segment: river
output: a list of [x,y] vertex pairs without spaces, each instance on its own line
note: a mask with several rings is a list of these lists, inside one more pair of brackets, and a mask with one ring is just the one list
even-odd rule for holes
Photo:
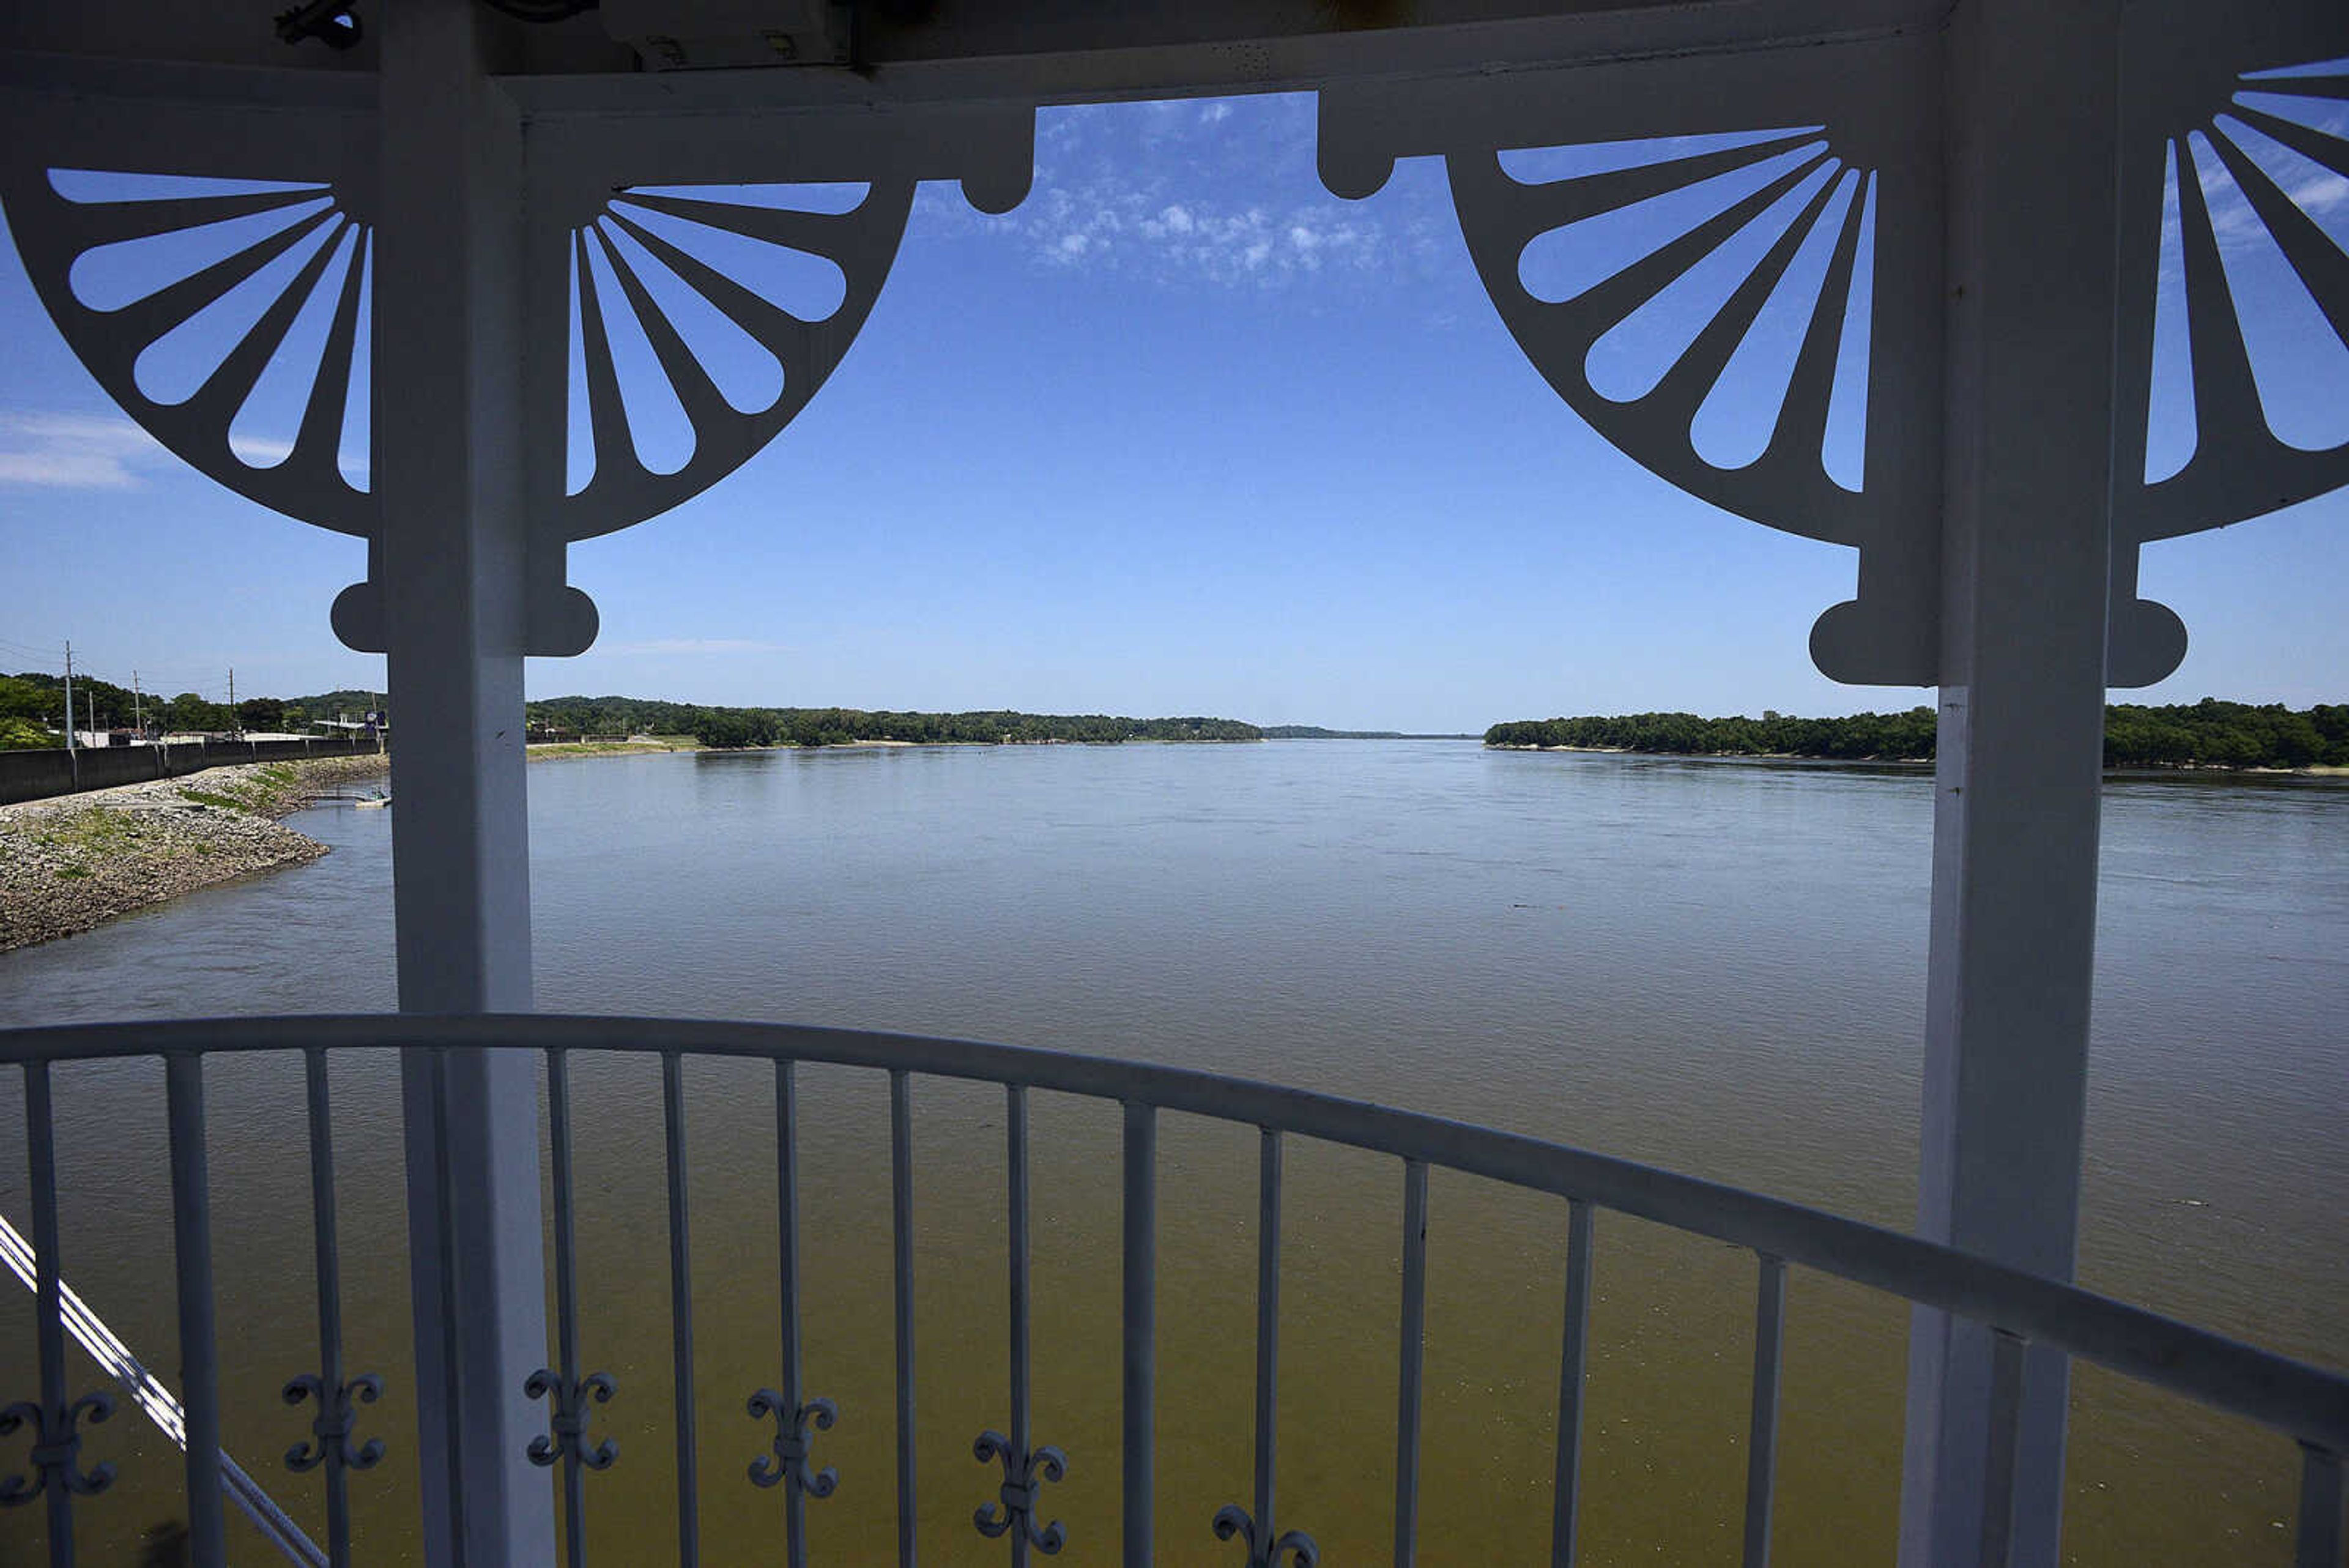
[[[1626,1155],[1904,1228],[1913,1220],[1931,809],[1930,776],[1913,770],[1485,751],[1472,742],[1299,742],[1230,746],[866,749],[551,761],[530,770],[538,1001],[545,1010],[781,1019],[972,1036],[1171,1062],[1388,1101]],[[2167,777],[2107,786],[2080,1275],[2092,1287],[2330,1366],[2349,1363],[2349,788]],[[1598,1228],[1583,1562],[1734,1562],[1742,1491],[1752,1260],[1609,1216]],[[293,820],[336,853],[0,960],[0,1023],[391,1006],[390,813],[325,807]],[[1546,1552],[1564,1206],[1438,1172],[1432,1195],[1423,1559],[1524,1563]],[[1303,1143],[1290,1148],[1281,1438],[1283,1522],[1314,1532],[1332,1564],[1384,1559],[1390,1540],[1400,1179],[1391,1162]],[[665,1562],[673,1549],[660,1101],[650,1063],[587,1059],[577,1064],[586,1356],[623,1389],[595,1418],[624,1459],[589,1483],[591,1546],[602,1563]],[[1173,1117],[1162,1137],[1161,1562],[1236,1563],[1206,1523],[1248,1491],[1255,1149],[1247,1135]],[[866,1074],[803,1071],[807,1376],[844,1414],[817,1447],[842,1490],[809,1511],[817,1561],[875,1562],[892,1520],[885,1087]],[[968,1518],[995,1490],[968,1443],[1003,1420],[1000,1093],[924,1081],[916,1100],[924,1561],[998,1563]],[[2065,1556],[2095,1564],[2282,1563],[2298,1475],[2290,1444],[2087,1370],[2076,1376]],[[210,1070],[231,1450],[309,1520],[319,1494],[276,1460],[308,1428],[274,1392],[315,1360],[299,1062],[269,1057]],[[724,1063],[688,1073],[706,1557],[732,1563],[777,1552],[776,1500],[740,1479],[764,1441],[740,1399],[773,1377],[772,1131],[759,1071]],[[1040,1096],[1036,1107],[1037,1437],[1070,1451],[1070,1479],[1045,1494],[1077,1563],[1116,1560],[1116,1113]],[[1890,1562],[1897,1517],[1905,1308],[1798,1272],[1790,1293],[1776,1553],[1781,1564]],[[160,1069],[143,1061],[58,1075],[67,1277],[160,1369],[173,1362]],[[394,1068],[354,1056],[335,1072],[352,1357],[390,1384],[361,1424],[394,1445],[383,1469],[356,1480],[362,1560],[400,1557],[413,1497]],[[178,1508],[155,1438],[126,1413],[89,1441],[127,1480],[80,1509],[86,1561],[130,1563],[138,1532]],[[1,1399],[29,1396],[29,1298],[0,1298]],[[21,1090],[0,1082],[0,1204],[22,1223]]]

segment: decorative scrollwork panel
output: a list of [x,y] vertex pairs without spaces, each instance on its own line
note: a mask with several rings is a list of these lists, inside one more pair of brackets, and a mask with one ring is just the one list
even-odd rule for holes
[[1063,1481],[1067,1472],[1067,1457],[1056,1447],[1043,1446],[1026,1455],[1020,1454],[1009,1438],[991,1429],[983,1431],[974,1442],[974,1456],[980,1463],[999,1460],[1005,1476],[997,1501],[975,1511],[974,1522],[980,1533],[989,1539],[999,1539],[1017,1528],[1038,1551],[1049,1555],[1057,1553],[1066,1542],[1066,1531],[1060,1521],[1039,1523],[1038,1501],[1044,1483]]
[[1500,318],[1558,396],[1614,445],[1680,489],[1771,527],[1859,549],[1859,596],[1823,615],[1811,640],[1820,668],[1841,680],[1930,683],[1937,667],[1940,573],[1940,242],[1937,43],[1928,36],[1835,44],[1798,52],[1612,65],[1469,81],[1334,86],[1322,93],[1320,161],[1325,183],[1339,195],[1364,196],[1380,187],[1397,155],[1443,154],[1464,238]]
[[0,1438],[29,1427],[35,1437],[29,1459],[34,1473],[30,1480],[17,1474],[0,1479],[0,1507],[27,1505],[54,1485],[69,1494],[88,1495],[105,1490],[115,1480],[115,1467],[103,1461],[84,1470],[78,1461],[84,1416],[94,1426],[107,1421],[116,1408],[112,1398],[103,1392],[82,1396],[66,1408],[47,1407],[30,1401],[19,1401],[0,1409]]
[[355,1405],[374,1403],[381,1397],[381,1380],[373,1375],[360,1376],[330,1391],[320,1376],[305,1374],[288,1381],[282,1393],[286,1405],[297,1407],[306,1400],[316,1403],[312,1440],[295,1444],[285,1451],[285,1464],[295,1472],[304,1472],[326,1465],[362,1470],[373,1468],[383,1457],[387,1447],[380,1438],[370,1438],[354,1447],[352,1436],[356,1421]]
[[[683,119],[582,111],[531,101],[516,285],[524,336],[523,441],[529,499],[528,651],[550,656],[583,652],[596,632],[595,607],[564,583],[565,547],[673,509],[742,465],[805,408],[854,340],[892,266],[919,181],[955,178],[988,211],[1017,205],[1032,172],[1032,110],[1014,106],[871,113],[761,110]],[[381,513],[371,486],[373,202],[381,137],[365,82],[304,88],[273,113],[82,92],[0,95],[0,198],[36,290],[70,346],[124,410],[181,459],[237,493],[300,520],[370,540],[368,578],[336,599],[333,624],[351,647],[383,651]],[[829,271],[837,285],[814,306],[766,286],[774,269],[743,262],[761,250]],[[745,398],[732,374],[743,352],[772,366],[770,389]],[[791,195],[847,188],[853,201]]]
[[2349,484],[2349,15],[2334,5],[2214,8],[2164,1],[2130,6],[2124,37],[2121,215],[2121,320],[2116,441],[2115,608],[2136,603],[2135,616],[2116,615],[2114,684],[2141,684],[2172,670],[2185,652],[2185,628],[2136,598],[2136,544],[2228,526]]
[[1245,1508],[1229,1503],[1219,1510],[1212,1520],[1213,1532],[1220,1542],[1241,1538],[1247,1550],[1247,1568],[1280,1568],[1285,1558],[1297,1568],[1319,1568],[1319,1550],[1312,1536],[1294,1528],[1273,1535],[1268,1526],[1260,1527]]
[[616,1442],[607,1438],[591,1447],[585,1440],[594,1405],[608,1403],[617,1391],[614,1378],[597,1372],[568,1385],[553,1368],[539,1368],[524,1384],[525,1396],[531,1399],[550,1398],[550,1432],[532,1438],[526,1454],[533,1464],[545,1469],[566,1458],[589,1470],[607,1469],[617,1459]]
[[[736,188],[617,191],[594,220],[565,231],[564,262],[546,257],[537,288],[561,287],[569,307],[561,363],[579,366],[585,418],[572,418],[564,445],[566,471],[585,472],[554,506],[572,541],[606,534],[669,509],[740,467],[804,408],[843,357],[874,303],[902,236],[914,194],[913,180],[872,185],[843,210],[771,204]],[[740,334],[726,352],[763,352],[781,371],[775,393],[746,410],[719,385],[707,344],[707,312]],[[839,297],[811,306],[772,297],[745,280],[793,258],[816,260],[836,271]],[[650,405],[667,400],[686,425],[683,462],[648,462]],[[623,367],[622,345],[648,348]],[[783,200],[822,201],[793,190]]]
[[838,1420],[838,1407],[832,1399],[819,1397],[793,1408],[777,1391],[761,1388],[748,1401],[749,1414],[755,1418],[773,1417],[778,1428],[770,1453],[757,1458],[748,1467],[749,1479],[759,1487],[771,1488],[786,1481],[817,1500],[830,1497],[838,1489],[838,1470],[829,1465],[818,1471],[810,1465],[813,1430],[830,1430]]
[[[106,167],[42,165],[14,160],[0,164],[0,195],[32,280],[47,310],[101,387],[148,431],[183,461],[248,499],[322,527],[364,536],[373,526],[365,471],[366,289],[372,227],[335,184],[146,176]],[[252,429],[264,409],[278,417],[265,431]]]
[[[1860,549],[1860,594],[1821,618],[1811,641],[1820,669],[1845,681],[1937,680],[1942,376],[1940,43],[1928,32],[1702,60],[1634,61],[1468,82],[1350,85],[1323,91],[1321,163],[1325,184],[1345,197],[1373,193],[1398,155],[1444,154],[1469,251],[1505,324],[1559,396],[1610,441],[1675,486],[1759,523]],[[2120,289],[2108,682],[2147,685],[2178,667],[2187,634],[2169,608],[2137,597],[2139,545],[2263,514],[2349,483],[2349,11],[2310,0],[2251,8],[2141,0],[2123,9]],[[1725,431],[1708,417],[1743,373],[1742,398],[1770,412],[1764,431]],[[1557,252],[1582,250],[1558,277]]]

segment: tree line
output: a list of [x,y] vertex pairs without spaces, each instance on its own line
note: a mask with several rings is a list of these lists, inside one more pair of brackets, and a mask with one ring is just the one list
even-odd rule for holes
[[[138,728],[164,732],[302,732],[315,720],[363,712],[378,705],[377,693],[346,691],[290,699],[262,695],[242,700],[233,706],[191,691],[169,696],[155,692],[135,693],[131,689],[78,675],[72,683],[73,726],[80,731],[121,731]],[[25,671],[13,676],[0,675],[0,749],[54,747],[65,725],[66,708],[63,676],[52,672]]]
[[[1545,746],[1692,755],[1765,755],[1878,761],[1930,761],[1936,753],[1935,710],[1922,706],[1897,713],[1865,712],[1844,717],[1800,719],[1768,711],[1759,719],[1738,716],[1709,719],[1680,711],[1513,722],[1493,725],[1485,733],[1485,744],[1499,747]],[[2106,707],[2104,758],[2106,767],[2270,767],[2349,766],[2349,704],[2321,704],[2299,711],[2280,704],[2257,705],[2205,699],[2197,703],[2159,706],[2113,704]]]
[[930,712],[824,708],[719,706],[610,695],[558,697],[530,701],[526,715],[533,728],[573,732],[585,735],[689,735],[709,747],[822,746],[864,741],[893,741],[915,743],[987,743],[1065,742],[1120,742],[1130,740],[1185,741],[1251,741],[1263,739],[1263,731],[1239,721],[1195,716],[1147,719],[1106,715],[1050,715],[1006,711]]
[[[1198,716],[1143,719],[1105,715],[1039,715],[1002,710],[955,713],[875,711],[840,708],[724,707],[616,696],[564,696],[529,701],[525,716],[530,728],[592,735],[689,734],[707,746],[831,745],[876,740],[927,743],[1164,741],[1255,741],[1264,738],[1257,727],[1238,721]],[[150,731],[192,732],[301,731],[313,722],[380,708],[378,693],[348,690],[289,699],[256,695],[231,706],[191,692],[164,697],[78,676],[73,684],[74,723],[80,730],[129,730],[140,722]],[[58,674],[31,671],[0,678],[0,748],[56,746],[66,718],[63,680]]]
[[1144,719],[1106,715],[1049,715],[1004,711],[955,712],[872,711],[836,708],[709,708],[698,710],[688,730],[705,747],[730,748],[789,745],[810,747],[881,741],[923,744],[1070,742],[1120,743],[1130,741],[1241,742],[1263,739],[1257,727],[1234,720],[1194,716]]

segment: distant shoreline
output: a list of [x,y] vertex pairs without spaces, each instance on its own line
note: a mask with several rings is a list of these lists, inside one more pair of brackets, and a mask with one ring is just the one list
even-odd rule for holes
[[[1740,762],[1790,762],[1810,765],[1873,768],[1931,769],[1935,761],[1929,757],[1830,757],[1785,753],[1680,752],[1626,747],[1580,746],[1487,742],[1483,744],[1487,751],[1652,757],[1661,760]],[[2156,778],[2199,776],[2329,779],[2349,779],[2349,766],[2317,764],[2294,768],[2195,763],[2167,764],[2133,763],[2107,765],[2103,771],[2107,777],[2139,776]]]
[[974,750],[1078,746],[1108,749],[1130,746],[1224,746],[1261,744],[1260,737],[1136,736],[1115,740],[1056,737],[990,739],[942,739],[916,741],[885,738],[804,742],[784,742],[758,745],[646,745],[628,748],[615,746],[596,754],[623,754],[629,751],[648,753],[674,751],[712,754],[761,753],[916,749]]
[[[1930,761],[1939,750],[1942,716],[1933,706],[1919,705],[1903,711],[1806,717],[1766,710],[1759,716],[1705,716],[1685,711],[1656,711],[1511,721],[1490,725],[1483,738],[1491,748],[1619,750],[1646,754],[1765,757],[1891,764]],[[2300,711],[2280,703],[2253,704],[2207,698],[2196,702],[2158,705],[2109,702],[2103,708],[2100,753],[2105,770],[2141,770],[2150,773],[2318,774],[2316,770],[2349,768],[2349,705],[2319,703]]]

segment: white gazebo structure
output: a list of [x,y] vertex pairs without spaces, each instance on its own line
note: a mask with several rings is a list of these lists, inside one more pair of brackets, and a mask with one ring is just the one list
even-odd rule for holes
[[[32,1465],[0,1498],[45,1509],[51,1562],[72,1560],[72,1516],[99,1480],[81,1460],[67,1342],[84,1327],[59,1277],[48,1067],[88,1056],[163,1055],[171,1090],[183,1418],[195,1561],[224,1562],[224,1501],[265,1512],[257,1485],[222,1468],[202,1092],[207,1054],[296,1046],[310,1052],[322,1324],[315,1454],[329,1474],[329,1541],[314,1560],[348,1560],[343,1472],[366,1467],[336,1320],[324,1054],[345,1044],[403,1045],[424,1561],[440,1567],[577,1561],[599,1378],[577,1360],[564,1053],[587,1046],[658,1053],[668,1089],[672,1213],[683,1215],[678,1061],[700,1052],[776,1063],[787,1329],[772,1467],[801,1559],[801,1500],[830,1490],[809,1449],[833,1412],[800,1386],[792,1287],[792,1063],[814,1059],[885,1070],[896,1098],[900,1536],[866,1557],[914,1556],[904,1088],[909,1074],[996,1080],[1009,1103],[1012,1379],[999,1505],[978,1523],[1020,1563],[1061,1542],[1040,1490],[1064,1461],[1029,1431],[1025,1093],[1041,1086],[1123,1104],[1123,1384],[1124,1562],[1151,1561],[1154,1507],[1191,1509],[1253,1567],[1317,1555],[1275,1512],[1281,1137],[1305,1134],[1394,1155],[1406,1177],[1395,1557],[1414,1557],[1426,1170],[1444,1165],[1564,1196],[1575,1240],[1561,1365],[1555,1560],[1573,1560],[1582,1344],[1593,1208],[1636,1214],[1751,1248],[1759,1263],[1744,1562],[1767,1561],[1785,1268],[1819,1268],[1914,1302],[1900,1540],[1905,1568],[2055,1563],[2069,1363],[2076,1355],[2276,1428],[2301,1443],[2300,1568],[2342,1568],[2349,1380],[2074,1290],[2106,690],[2159,680],[2182,659],[2186,628],[2136,591],[2141,545],[2255,516],[2349,482],[2349,448],[2303,451],[2271,432],[2198,170],[2224,171],[2336,332],[2349,337],[2349,255],[2242,148],[2241,125],[2345,176],[2349,147],[2290,108],[2349,96],[2349,12],[2333,0],[1293,0],[1081,6],[1010,0],[304,0],[272,24],[264,6],[29,0],[0,11],[0,202],[57,329],[125,410],[188,463],[263,505],[368,541],[368,574],[332,607],[342,640],[388,656],[391,707],[407,715],[396,749],[398,1016],[16,1032],[0,1046],[26,1079],[38,1344],[5,1358]],[[587,649],[597,612],[564,578],[568,544],[635,524],[720,482],[820,394],[886,279],[918,181],[953,181],[984,212],[1021,202],[1040,105],[1271,90],[1318,91],[1321,178],[1340,197],[1373,196],[1398,157],[1441,156],[1482,282],[1525,354],[1582,419],[1669,483],[1759,523],[1857,551],[1857,594],[1819,616],[1810,649],[1832,678],[1940,689],[1920,1211],[1910,1237],[1582,1152],[1413,1115],[1181,1072],[997,1047],[776,1027],[533,1017],[522,661]],[[1256,1484],[1246,1506],[1157,1496],[1152,1458],[1156,1114],[1174,1108],[1262,1128]],[[1585,375],[1589,347],[1770,205],[1799,192],[1799,215],[1643,396],[1609,398]],[[1691,421],[1807,242],[1825,259],[1766,451],[1732,470],[1699,454]],[[1539,234],[1744,168],[1750,193],[1569,299],[1529,291],[1518,258]],[[291,219],[146,298],[98,309],[76,291],[75,260],[106,244],[275,213]],[[214,373],[177,402],[150,399],[135,371],[149,345],[272,265],[285,281]],[[802,320],[692,254],[668,219],[826,257],[847,280],[836,312]],[[730,404],[641,275],[656,265],[776,356],[784,389],[763,410]],[[632,314],[694,427],[691,462],[655,473],[630,446],[607,317]],[[2180,256],[2195,442],[2174,473],[2147,473],[2160,261]],[[233,452],[229,428],[289,340],[313,344],[298,439],[272,467]],[[1702,146],[1541,184],[1506,172],[1503,151],[1691,135]],[[745,205],[728,187],[779,182],[868,185],[845,213]],[[1859,472],[1832,472],[1826,433],[1850,386],[1864,389]],[[679,1407],[695,1402],[682,1224],[674,1227]],[[568,483],[573,357],[583,363],[593,477]],[[681,1560],[698,1556],[689,1422],[678,1439]],[[536,1091],[551,1089],[554,1212],[541,1204]],[[356,398],[373,410],[366,462],[337,456]],[[550,1221],[559,1289],[552,1348],[539,1280]],[[267,182],[172,195],[145,176]]]

